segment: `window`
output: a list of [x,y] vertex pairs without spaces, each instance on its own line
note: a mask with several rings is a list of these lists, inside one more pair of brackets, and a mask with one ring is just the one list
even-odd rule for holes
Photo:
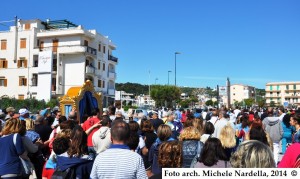
[[6,59],[2,58],[1,60],[0,58],[0,68],[7,68],[7,65],[8,63]]
[[7,79],[6,79],[3,77],[1,77],[0,80],[0,86],[7,87]]
[[98,62],[98,70],[102,69],[101,68],[101,62]]
[[86,40],[84,40],[84,46],[88,46],[88,41]]
[[38,67],[38,55],[33,55],[33,67]]
[[103,46],[103,53],[107,52],[106,51],[106,46]]
[[30,30],[31,24],[30,23],[26,23],[25,26],[25,30]]
[[289,85],[286,85],[286,90],[289,90]]
[[99,44],[98,47],[98,51],[101,52],[101,44]]
[[105,63],[103,63],[102,67],[103,65],[103,71],[105,71]]
[[270,89],[271,90],[273,90],[273,86],[271,84]]
[[235,95],[235,93],[232,94]]
[[38,74],[33,74],[32,79],[32,86],[38,86]]
[[24,76],[20,76],[22,77],[19,77],[19,86],[27,86],[27,80]]
[[1,40],[1,50],[6,50],[7,48],[7,40]]
[[42,40],[39,44],[39,48],[41,52],[42,51],[44,47],[44,42]]
[[24,100],[24,95],[23,94],[19,94],[18,97],[18,99],[23,100]]
[[294,91],[296,88],[296,84],[294,84],[293,87]]
[[56,39],[54,40],[53,41],[52,46],[52,50],[53,52],[57,52],[58,44],[58,40]]
[[22,38],[21,40],[20,38],[20,48],[23,49],[21,48],[26,48],[26,38]]
[[102,88],[101,87],[102,80],[98,80],[98,87]]
[[277,90],[280,90],[279,85],[277,85]]
[[27,60],[23,57],[21,57],[19,61],[18,59],[17,67],[19,68],[24,67],[22,68],[27,68]]
[[273,101],[273,98],[270,98],[270,101]]
[[103,81],[102,88],[105,88],[105,81]]

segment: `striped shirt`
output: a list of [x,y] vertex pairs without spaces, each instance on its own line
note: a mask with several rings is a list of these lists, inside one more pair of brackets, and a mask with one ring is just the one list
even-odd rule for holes
[[148,178],[145,170],[143,161],[140,155],[127,149],[124,145],[113,145],[108,149],[98,155],[95,160],[93,166],[90,176],[91,179],[127,179],[144,179]]

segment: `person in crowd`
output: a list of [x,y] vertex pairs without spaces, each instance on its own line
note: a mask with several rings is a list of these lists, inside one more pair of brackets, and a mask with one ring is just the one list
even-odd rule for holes
[[181,117],[181,122],[184,124],[187,118],[186,112],[183,108],[181,112],[182,119]]
[[73,168],[75,171],[76,175],[77,176],[73,178],[89,178],[89,175],[92,169],[93,162],[94,158],[91,158],[94,156],[89,156],[87,144],[87,136],[86,134],[81,127],[82,126],[76,126],[72,131],[70,138],[71,140],[68,150],[66,154],[62,154],[57,156],[57,168],[58,168],[63,171],[69,168]]
[[168,119],[166,124],[169,125],[172,131],[172,138],[177,139],[179,135],[183,128],[183,127],[182,123],[178,120],[179,116],[178,118],[177,113],[170,111],[168,115]]
[[104,151],[110,147],[111,143],[111,139],[110,122],[110,118],[107,116],[103,116],[101,122],[100,121],[101,127],[101,128],[93,134],[92,139],[93,144],[95,152],[98,154]]
[[300,143],[293,143],[295,144],[291,144],[287,149],[281,161],[279,162],[278,167],[279,168],[293,168],[297,167],[295,165],[298,158],[300,154]]
[[150,175],[151,169],[150,171],[151,164],[150,164],[148,159],[149,157],[149,150],[154,142],[156,141],[157,137],[157,136],[154,132],[154,127],[151,122],[151,118],[150,120],[142,121],[141,126],[141,130],[140,141],[144,144],[142,148],[141,147],[141,152],[137,152],[140,153],[143,159],[146,171],[148,176]]
[[91,179],[104,178],[122,178],[133,179],[137,178],[142,179],[146,179],[147,177],[145,170],[143,161],[140,155],[134,152],[131,152],[126,144],[130,136],[130,132],[129,125],[124,121],[117,121],[111,128],[111,133],[112,143],[111,147],[98,155],[95,160],[93,166],[90,176]]
[[26,132],[25,136],[26,136],[34,143],[38,140],[40,139],[40,135],[36,132],[35,132],[34,128],[35,129],[34,121],[31,119],[30,118],[26,118],[25,122]]
[[236,152],[232,154],[231,158],[230,159],[231,166],[234,168],[274,168],[276,167],[272,151],[271,150],[268,146],[259,141],[255,140],[249,140],[245,141],[239,145]]
[[175,139],[171,137],[172,135],[172,131],[169,125],[163,124],[164,125],[160,125],[158,129],[157,134],[158,137],[156,141],[154,142],[149,151],[149,162],[151,165],[151,171],[153,174],[157,174],[161,172],[163,170],[159,167],[158,162],[158,152],[160,144],[166,141],[172,141]]
[[[213,137],[219,138],[220,137],[220,133],[223,127],[225,127],[228,123],[229,121],[225,118],[226,114],[226,111],[222,110],[219,112],[219,116],[218,120],[215,121],[214,125],[215,131],[214,129]],[[234,129],[234,125],[230,123],[232,126]]]
[[278,108],[278,114],[280,121],[283,121],[284,116],[286,115],[284,107],[282,107],[282,106]]
[[203,135],[204,129],[204,123],[202,117],[195,117],[193,121],[193,125],[199,132],[201,137],[202,133]]
[[239,119],[240,122],[237,124],[235,128],[236,128],[236,134],[239,140],[239,143],[243,142],[245,140],[246,136],[246,135],[249,131],[250,127],[249,129],[249,118],[247,114],[244,114],[240,116]]
[[13,117],[15,113],[15,108],[11,107],[7,107],[9,108],[6,108],[6,112],[7,114],[5,118],[5,120],[7,120]]
[[158,113],[154,111],[152,117],[152,119],[150,120],[155,130],[156,132],[158,128],[158,127],[163,124],[164,124],[163,120],[158,118]]
[[290,121],[291,126],[294,126],[295,128],[295,133],[293,135],[292,139],[292,143],[300,143],[300,113],[295,113],[295,114],[291,116]]
[[127,142],[126,143],[126,144],[132,152],[135,152],[139,144],[139,135],[136,133],[131,132],[130,135],[130,136]]
[[290,122],[290,118],[291,118],[290,114],[285,114],[282,119],[283,134],[281,142],[281,148],[282,146],[281,150],[283,155],[286,151],[287,145],[291,144],[292,142],[292,135],[295,131],[295,130],[294,126],[291,126]]
[[100,118],[99,120],[98,116],[100,112],[98,108],[94,108],[93,110],[92,108],[91,114],[92,116],[83,123],[82,123],[81,127],[82,127],[84,131],[90,130],[88,129],[93,128],[91,132],[88,135],[88,141],[87,143],[90,155],[91,154],[96,154],[96,151],[94,149],[92,139],[93,134],[99,129],[99,125],[98,127],[93,126],[96,124],[100,124]]
[[45,121],[43,116],[39,115],[36,116],[36,117],[34,130],[39,134],[42,141],[45,142],[48,140],[52,131],[51,127],[46,124],[47,122]]
[[29,111],[25,108],[21,108],[19,111],[19,119],[23,121],[27,119],[28,117],[29,119],[29,115],[30,111]]
[[112,121],[116,118],[115,114],[116,110],[116,107],[112,106],[109,106],[108,110],[108,114],[110,118]]
[[283,131],[282,124],[278,117],[274,117],[273,110],[269,111],[269,116],[264,119],[263,122],[263,127],[270,137],[273,142],[273,147],[274,159],[276,163],[276,165],[279,160],[279,143],[281,140],[283,135]]
[[[158,165],[162,168],[181,168],[182,166],[183,160],[182,147],[180,142],[178,141],[168,141],[170,142],[165,142],[161,144],[159,148],[158,159]],[[162,173],[158,173],[150,177],[149,179],[161,179],[162,177]]]
[[199,160],[195,165],[194,167],[197,168],[229,168],[230,166],[229,162],[224,149],[222,146],[221,141],[217,138],[211,137],[213,138],[208,138],[204,145],[200,155],[200,159]]
[[[69,138],[65,136],[58,136],[54,139],[53,144],[53,151],[54,151],[56,155],[60,155],[66,152],[67,152],[68,149],[70,144],[70,138]],[[55,167],[53,168],[44,168],[43,171],[42,178],[45,179],[51,179],[52,176],[56,167],[56,157],[55,160]]]
[[228,120],[228,124],[224,127],[221,129],[220,136],[219,138],[225,151],[227,158],[229,159],[231,155],[236,149],[237,144],[235,135],[235,131],[232,127],[229,121]]
[[197,154],[200,155],[201,149],[202,151],[203,144],[204,143],[200,142],[200,135],[201,135],[197,128],[191,126],[191,127],[184,128],[182,132],[179,137],[179,141],[182,141],[182,147],[183,163],[182,167],[187,168],[189,168],[192,162],[192,161]]
[[62,115],[60,111],[55,111],[54,116],[55,114],[55,118],[54,121],[51,125],[52,129],[53,129],[59,126],[59,119]]
[[271,151],[273,151],[273,143],[268,135],[265,131],[262,126],[262,123],[252,123],[252,125],[249,132],[249,138],[247,135],[246,139],[249,140],[256,140],[261,142],[270,147]]
[[24,132],[24,127],[19,119],[13,118],[6,120],[6,124],[2,130],[2,136],[0,139],[0,154],[1,152],[0,159],[0,177],[3,178],[15,178],[15,179],[19,178],[22,171],[22,166],[21,161],[19,157],[21,157],[24,159],[28,159],[27,154],[23,145],[22,138],[20,134],[23,130]]
[[204,130],[202,136],[201,134],[200,141],[204,143],[205,143],[207,139],[211,137],[214,132],[214,125],[210,122],[205,122],[204,126]]

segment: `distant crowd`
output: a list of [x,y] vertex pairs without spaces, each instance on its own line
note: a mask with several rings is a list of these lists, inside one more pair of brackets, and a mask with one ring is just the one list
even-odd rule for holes
[[[139,179],[144,178],[162,178],[162,168],[273,168],[277,167],[290,168],[300,168],[300,111],[281,107],[275,108],[268,108],[264,110],[256,109],[251,110],[238,108],[230,109],[223,108],[219,109],[212,108],[198,109],[174,109],[160,108],[150,112],[134,113],[130,110],[128,115],[119,107],[110,106],[108,110],[101,113],[97,108],[92,109],[90,115],[84,115],[84,119],[78,120],[75,108],[65,116],[56,108],[51,110],[50,108],[44,109],[35,114],[25,107],[17,110],[13,107],[9,107],[0,111],[1,132],[0,145],[0,178],[18,179],[23,178],[41,178],[45,179],[58,178],[80,178],[84,179],[109,178]],[[29,168],[30,172],[25,171]]]

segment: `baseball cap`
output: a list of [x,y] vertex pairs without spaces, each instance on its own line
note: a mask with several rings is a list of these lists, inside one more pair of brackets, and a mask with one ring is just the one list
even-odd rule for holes
[[12,107],[8,107],[7,109],[6,107],[6,112],[15,112],[15,109]]
[[19,111],[19,114],[22,116],[28,113],[32,113],[25,108],[21,108]]

